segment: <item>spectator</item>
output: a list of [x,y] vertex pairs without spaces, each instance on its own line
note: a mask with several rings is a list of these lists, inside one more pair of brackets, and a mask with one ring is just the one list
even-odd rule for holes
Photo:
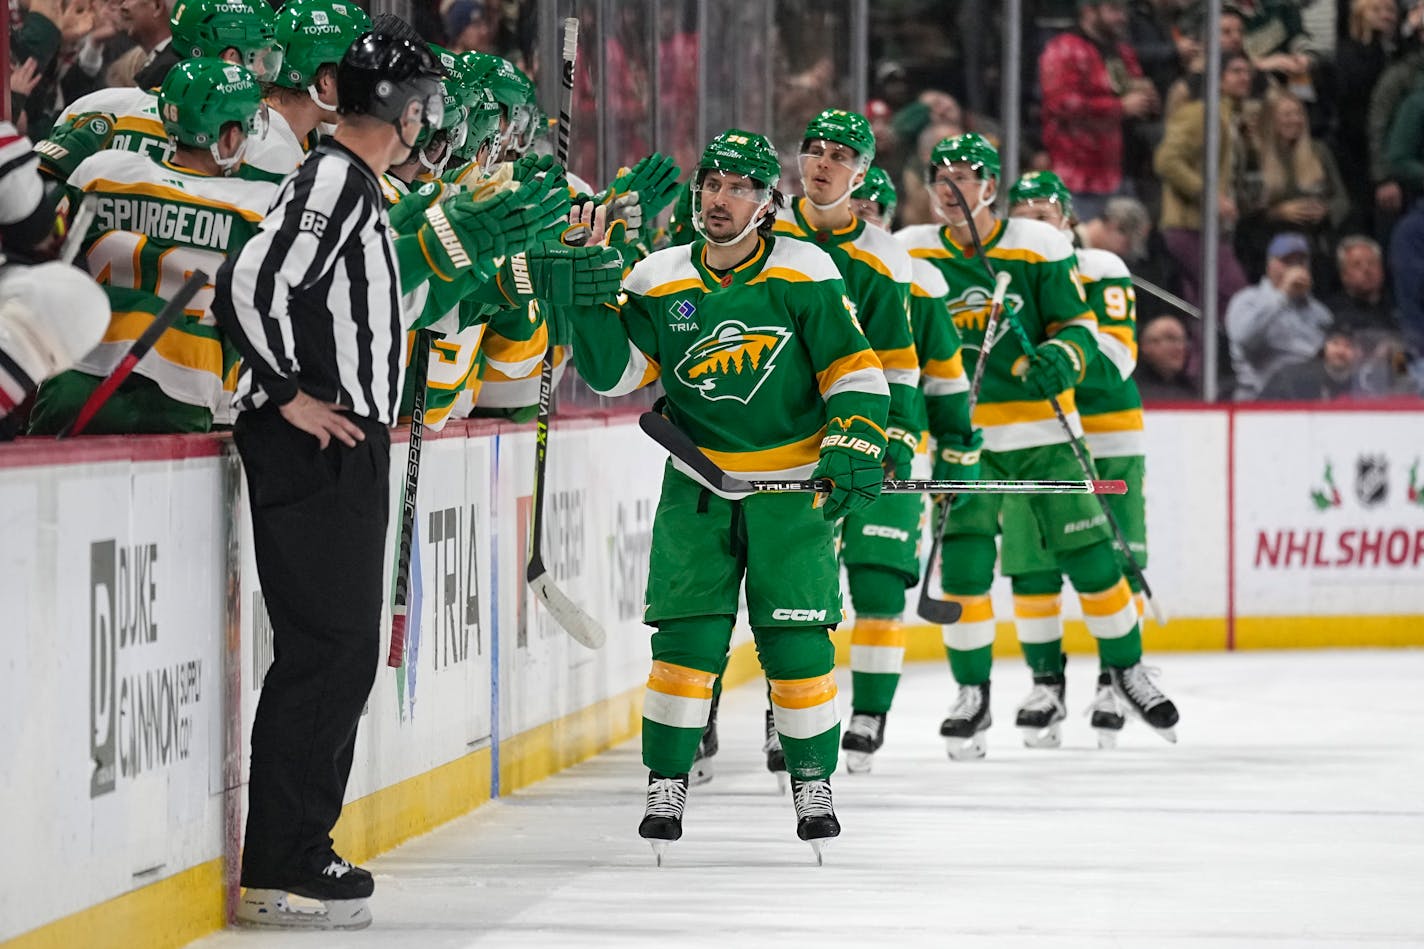
[[[140,57],[140,65],[148,58],[148,51],[131,36],[124,19],[123,6],[118,0],[95,0],[92,12],[91,26],[75,52],[72,64],[60,77],[60,91],[65,102],[71,102],[108,84],[108,70],[124,55],[132,53]],[[164,31],[158,42],[168,39],[166,11],[162,19]]]
[[1181,31],[1179,22],[1184,4],[1182,0],[1130,0],[1129,41],[1146,76],[1151,80],[1159,95],[1164,97],[1175,80],[1182,75],[1186,67],[1203,53],[1201,45],[1192,35]]
[[455,52],[478,51],[497,55],[496,40],[497,27],[483,0],[454,0],[442,6],[443,18],[450,49]]
[[1158,113],[1159,99],[1150,81],[1145,78],[1131,47],[1125,43],[1128,16],[1123,0],[1079,0],[1077,28],[1050,40],[1039,59],[1039,77],[1042,93],[1042,138],[1052,166],[1072,192],[1075,209],[1088,219],[1100,214],[1108,196],[1124,192],[1124,125],[1130,120],[1146,120]]
[[1287,232],[1273,238],[1268,248],[1266,274],[1258,284],[1244,288],[1231,299],[1226,312],[1225,323],[1237,385],[1235,398],[1239,401],[1256,398],[1266,380],[1280,367],[1317,355],[1324,341],[1325,330],[1332,322],[1330,311],[1311,294],[1310,244],[1303,234]]
[[[1263,272],[1265,248],[1275,234],[1287,230],[1304,234],[1311,244],[1313,258],[1323,267],[1327,267],[1336,227],[1343,222],[1350,206],[1340,174],[1327,147],[1310,136],[1304,105],[1288,93],[1277,89],[1270,94],[1259,125],[1253,155],[1255,170],[1238,189],[1242,199],[1241,218],[1235,247],[1246,271],[1251,277]],[[1313,274],[1318,284],[1333,283],[1335,272],[1328,270]]]
[[[1183,297],[1195,305],[1201,304],[1201,267],[1203,206],[1204,104],[1199,100],[1182,105],[1168,123],[1164,139],[1156,154],[1154,166],[1163,182],[1161,234],[1180,270]],[[1217,201],[1222,233],[1230,233],[1237,216],[1234,194],[1238,172],[1244,161],[1244,139],[1241,127],[1241,108],[1251,88],[1252,68],[1243,53],[1222,58],[1221,149],[1218,156],[1219,180]],[[1218,269],[1218,304],[1222,311],[1230,297],[1246,285],[1246,280],[1229,242],[1221,242]]]
[[1185,325],[1180,317],[1171,313],[1160,313],[1139,326],[1139,358],[1133,377],[1144,402],[1175,401],[1200,401],[1199,388],[1188,374],[1189,338]]
[[1399,323],[1406,342],[1415,352],[1424,352],[1424,202],[1419,202],[1402,218],[1394,229],[1389,246],[1389,268],[1393,278],[1394,298],[1397,302]]
[[1398,49],[1398,17],[1395,0],[1352,0],[1347,34],[1342,36],[1336,54],[1337,95],[1336,104],[1337,123],[1334,151],[1338,167],[1346,173],[1345,184],[1352,210],[1345,227],[1369,229],[1373,220],[1373,197],[1370,179],[1365,173],[1370,166],[1369,112],[1372,90]]
[[1390,123],[1385,142],[1385,160],[1389,179],[1397,183],[1402,190],[1404,207],[1408,206],[1424,196],[1424,83],[1414,87],[1398,106]]
[[1377,242],[1367,236],[1353,235],[1341,240],[1335,255],[1340,289],[1324,299],[1337,323],[1355,331],[1397,333],[1399,328],[1392,301],[1385,285],[1383,251]]
[[145,53],[145,57],[137,69],[134,78],[135,86],[146,89],[160,86],[172,66],[184,58],[172,46],[170,13],[165,0],[118,0],[118,20],[120,27]]
[[1120,196],[1109,199],[1102,214],[1092,219],[1080,220],[1074,229],[1081,246],[1109,251],[1130,264],[1143,259],[1147,252],[1147,243],[1151,227],[1150,217],[1144,205],[1135,198]]
[[1329,326],[1319,352],[1309,359],[1284,366],[1272,374],[1257,397],[1262,401],[1328,401],[1356,393],[1355,376],[1361,360],[1361,351],[1350,328],[1337,323]]
[[[1164,115],[1169,119],[1180,104],[1202,98],[1205,52],[1199,45],[1199,53],[1187,64],[1186,74],[1173,82],[1165,94]],[[1218,29],[1223,60],[1227,57],[1244,53],[1244,21],[1240,12],[1232,7],[1226,7],[1222,11]],[[1253,82],[1261,84],[1260,93],[1264,93],[1265,78],[1258,73],[1253,76]],[[1197,33],[1204,29],[1204,24],[1198,24]]]
[[1404,208],[1403,189],[1392,176],[1387,155],[1387,140],[1392,122],[1401,103],[1424,79],[1424,33],[1421,28],[1424,23],[1424,2],[1412,7],[1407,14],[1401,32],[1406,39],[1406,51],[1399,60],[1386,68],[1377,81],[1370,95],[1367,127],[1371,177],[1374,184],[1375,233],[1382,242],[1387,240],[1390,231]]
[[1302,20],[1300,0],[1252,0],[1241,4],[1245,31],[1244,46],[1256,69],[1269,75],[1276,85],[1282,86],[1307,105],[1312,129],[1321,135],[1328,131],[1332,120],[1331,109],[1333,98],[1322,94],[1329,83],[1328,61],[1305,28]]

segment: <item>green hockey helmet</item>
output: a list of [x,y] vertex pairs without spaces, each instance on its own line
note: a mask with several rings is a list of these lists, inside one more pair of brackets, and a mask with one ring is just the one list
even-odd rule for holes
[[1022,175],[1011,187],[1009,193],[1010,207],[1024,202],[1035,201],[1054,202],[1058,204],[1064,217],[1071,216],[1072,208],[1071,195],[1066,185],[1058,175],[1051,171],[1033,171]]
[[472,75],[489,88],[502,110],[504,125],[499,142],[501,149],[520,154],[533,144],[536,137],[544,131],[544,116],[538,105],[536,92],[532,80],[509,61],[497,56],[476,51],[463,53]]
[[887,228],[897,205],[897,193],[889,174],[876,165],[867,170],[864,181],[852,194],[852,199],[872,201],[882,206],[882,214]]
[[860,113],[839,109],[826,109],[810,121],[804,133],[802,149],[803,153],[809,141],[818,140],[839,143],[855,150],[863,165],[867,167],[874,158],[876,150],[876,141],[869,121]]
[[219,154],[218,141],[224,129],[233,123],[240,124],[249,139],[265,135],[265,113],[262,108],[261,89],[254,75],[245,67],[210,57],[200,57],[179,62],[168,73],[159,91],[158,108],[165,131],[174,142],[184,146],[209,149],[219,166],[227,170],[239,165],[246,145],[235,155],[224,157]]
[[252,4],[246,0],[178,0],[170,15],[173,49],[183,58],[207,57],[222,58],[226,50],[235,50],[242,64],[261,82],[274,82],[281,76],[282,51],[276,40],[276,24],[271,9],[264,0]]
[[315,82],[318,71],[325,65],[335,67],[355,39],[371,28],[370,18],[358,5],[340,0],[289,0],[275,16],[275,33],[277,42],[283,50],[282,68],[274,81],[276,85],[296,89],[306,89]]
[[482,148],[488,146],[486,170],[490,170],[499,159],[501,107],[488,87],[476,86],[474,99],[468,110],[463,147],[456,152],[456,157],[464,161],[474,161]]
[[738,129],[730,129],[715,137],[704,151],[699,162],[695,185],[707,172],[714,171],[750,177],[767,188],[774,188],[779,184],[781,169],[779,157],[771,142],[763,135]]
[[932,177],[935,167],[963,163],[969,164],[981,178],[999,178],[1001,167],[998,151],[987,140],[977,133],[966,133],[940,141],[932,151],[926,174]]

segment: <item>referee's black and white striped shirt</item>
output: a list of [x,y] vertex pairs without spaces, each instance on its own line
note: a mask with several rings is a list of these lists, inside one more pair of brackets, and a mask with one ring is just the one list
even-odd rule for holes
[[320,400],[349,407],[352,414],[389,425],[396,417],[406,350],[399,274],[382,191],[369,167],[341,144],[331,140],[318,147],[298,170],[284,181],[256,236],[229,258],[218,274],[213,312],[244,360],[236,397],[240,409],[254,409],[268,402],[282,406],[301,390]]

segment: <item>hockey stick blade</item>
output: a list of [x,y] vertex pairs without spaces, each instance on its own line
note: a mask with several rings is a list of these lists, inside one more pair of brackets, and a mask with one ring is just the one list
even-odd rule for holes
[[183,313],[187,304],[208,281],[208,275],[201,270],[195,270],[163,307],[110,374],[90,395],[81,407],[74,421],[60,431],[57,437],[61,439],[81,434],[93,418],[149,351],[166,330],[172,326]]
[[917,612],[919,616],[928,622],[938,625],[950,625],[958,622],[962,615],[962,607],[959,602],[952,600],[941,600],[927,594],[923,589],[917,608]]
[[699,449],[690,437],[660,413],[650,411],[642,414],[639,420],[640,428],[671,455],[690,469],[709,486],[716,490],[730,495],[749,494],[759,489],[750,483],[727,474]]
[[[602,626],[574,603],[553,581],[548,572],[540,566],[540,572],[527,578],[529,585],[551,615],[572,639],[590,649],[600,649],[606,644],[606,633]],[[536,564],[531,563],[531,574]]]

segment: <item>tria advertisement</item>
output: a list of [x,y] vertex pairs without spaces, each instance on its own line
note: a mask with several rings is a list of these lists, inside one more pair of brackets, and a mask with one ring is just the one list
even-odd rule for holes
[[1387,412],[1315,413],[1259,415],[1243,411],[1235,417],[1235,535],[1237,613],[1252,615],[1381,614],[1418,612],[1424,581],[1424,420],[1412,413]]

